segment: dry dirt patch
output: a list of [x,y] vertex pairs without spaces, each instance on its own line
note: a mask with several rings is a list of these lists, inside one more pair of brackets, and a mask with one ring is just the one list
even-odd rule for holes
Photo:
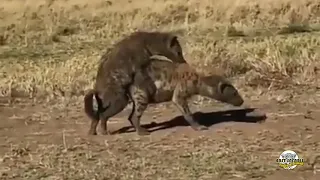
[[[2,179],[180,179],[319,179],[319,161],[316,157],[319,150],[319,76],[320,14],[319,2],[315,0],[271,0],[258,2],[251,0],[200,1],[196,0],[183,1],[157,0],[132,1],[76,0],[31,1],[4,0],[0,5],[0,93],[1,97],[0,116],[0,171]],[[125,35],[137,29],[175,31],[179,36],[188,62],[203,73],[214,73],[220,67],[226,76],[234,77],[235,83],[248,101],[268,113],[268,117],[263,124],[236,122],[228,122],[211,125],[209,132],[195,132],[183,124],[181,118],[175,118],[179,113],[160,106],[149,109],[142,121],[151,126],[165,124],[166,128],[155,131],[148,137],[139,137],[129,130],[125,111],[110,123],[110,128],[115,131],[124,128],[128,131],[110,136],[102,136],[90,137],[86,136],[88,121],[82,110],[82,97],[85,90],[92,87],[99,58],[105,50]],[[289,171],[281,170],[274,161],[284,149],[293,149],[306,160],[305,166]],[[201,98],[192,102],[198,104],[192,109],[211,112],[224,109],[220,106],[209,107],[204,105],[211,103]],[[217,114],[213,116],[206,114],[204,120],[220,118],[216,121],[226,118]],[[28,97],[33,101],[19,102],[19,97]],[[7,104],[8,96],[11,104]]]
[[[279,104],[273,101],[269,101],[263,104],[251,101],[252,105],[267,113],[267,120],[262,123],[251,123],[239,122],[242,118],[236,116],[228,120],[232,121],[213,124],[208,131],[196,132],[189,127],[184,125],[183,119],[176,117],[180,115],[170,103],[163,107],[158,106],[150,107],[142,120],[143,124],[153,126],[170,121],[180,121],[180,126],[178,124],[153,131],[150,136],[139,136],[132,132],[119,132],[109,136],[87,136],[89,121],[81,110],[81,104],[63,109],[52,106],[24,106],[2,107],[1,118],[3,122],[0,129],[1,141],[1,163],[0,168],[2,178],[7,179],[38,178],[49,179],[178,179],[278,179],[293,177],[309,179],[319,178],[319,162],[317,158],[320,147],[319,99],[316,104],[303,107],[301,103],[309,101],[297,98],[298,102]],[[305,159],[305,165],[290,171],[281,169],[276,163],[276,159],[284,149],[292,149]],[[218,121],[222,118],[221,113],[215,113],[211,111],[226,111],[226,107],[220,104],[206,104],[208,105],[194,106],[193,109],[201,108],[202,114],[202,123],[210,121]],[[110,121],[109,127],[113,132],[129,126],[126,118],[129,113],[125,111]],[[196,117],[201,117],[198,112]]]

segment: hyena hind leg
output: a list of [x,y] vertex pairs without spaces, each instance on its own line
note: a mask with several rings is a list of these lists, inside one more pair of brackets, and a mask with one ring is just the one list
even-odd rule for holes
[[98,126],[99,120],[91,120],[90,127],[89,132],[88,130],[88,135],[97,135],[96,127]]
[[133,86],[130,89],[130,95],[132,99],[133,103],[132,110],[131,114],[130,114],[128,119],[131,124],[135,129],[138,135],[148,135],[151,133],[145,128],[141,127],[140,123],[141,117],[148,105],[148,97],[146,91],[143,90]]
[[109,107],[103,111],[100,115],[100,119],[101,133],[104,135],[110,134],[109,133],[107,129],[107,122],[110,117],[114,116],[123,110],[127,105],[129,100],[127,95],[123,93],[119,93],[117,94],[113,93],[110,95],[104,95],[104,104],[109,104]]
[[[87,114],[92,113],[90,120],[91,118],[90,128],[88,132],[88,135],[97,135],[97,133],[96,128],[98,124],[100,119],[99,118],[99,107],[98,109],[94,108],[93,96],[94,97],[95,97],[98,107],[100,106],[101,107],[103,106],[102,101],[95,93],[96,92],[91,91],[91,93],[86,94],[84,100],[85,98],[85,109],[89,109],[87,110],[85,111],[90,111],[92,112],[87,112]],[[88,107],[89,105],[89,108]]]
[[205,130],[209,129],[205,126],[201,125],[196,121],[194,119],[188,105],[187,99],[182,96],[183,93],[179,93],[181,92],[179,90],[175,90],[174,94],[173,95],[172,101],[183,115],[184,119],[186,120],[193,130],[198,131]]

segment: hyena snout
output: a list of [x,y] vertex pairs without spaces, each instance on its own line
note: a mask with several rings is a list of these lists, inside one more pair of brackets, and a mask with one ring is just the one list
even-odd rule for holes
[[241,106],[244,102],[244,101],[241,95],[240,95],[235,87],[229,84],[223,84],[221,88],[222,101],[223,101],[229,104],[236,106]]
[[238,95],[234,97],[229,99],[227,102],[230,104],[232,104],[234,106],[241,106],[244,102],[243,98],[239,95]]

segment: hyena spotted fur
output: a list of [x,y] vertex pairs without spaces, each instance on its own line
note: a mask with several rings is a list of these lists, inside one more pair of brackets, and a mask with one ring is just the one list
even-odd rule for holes
[[[185,59],[184,59],[181,46],[176,36],[170,33],[160,32],[149,32],[139,31],[133,33],[119,41],[107,53],[102,56],[101,60],[102,60],[97,73],[94,89],[88,91],[84,98],[84,108],[87,115],[91,120],[91,125],[88,134],[93,135],[97,134],[96,130],[99,120],[101,121],[102,134],[107,134],[107,120],[120,112],[127,106],[129,98],[128,97],[128,88],[133,82],[136,72],[140,71],[142,66],[148,64],[151,56],[163,56],[175,63],[186,63]],[[98,109],[96,112],[93,107],[93,96],[97,101]]]
[[140,126],[140,119],[143,113],[149,104],[172,101],[183,115],[186,120],[194,130],[205,130],[208,128],[201,125],[196,121],[195,121],[189,108],[187,100],[194,95],[199,95],[204,96],[226,103],[236,106],[240,106],[243,104],[244,100],[233,85],[225,78],[219,75],[201,76],[192,68],[187,64],[178,64],[160,60],[152,60],[141,72],[136,73],[133,84],[129,88],[129,93],[133,103],[133,109],[128,119],[134,127],[136,131],[139,135],[146,135],[150,134],[147,129]]

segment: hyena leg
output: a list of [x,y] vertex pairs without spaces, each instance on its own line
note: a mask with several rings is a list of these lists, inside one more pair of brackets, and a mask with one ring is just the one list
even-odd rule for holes
[[119,94],[111,93],[105,93],[104,98],[104,105],[107,106],[108,106],[100,115],[100,119],[101,133],[104,135],[109,134],[107,130],[107,122],[109,118],[119,113],[120,112],[127,106],[128,102],[128,96],[124,93],[117,93]]
[[189,108],[186,96],[177,88],[174,92],[172,100],[173,102],[177,107],[183,115],[186,121],[188,122],[192,129],[193,129],[196,131],[202,130],[206,130],[209,129],[205,126],[201,125],[196,121],[195,121]]
[[133,86],[131,87],[130,88],[130,95],[132,99],[133,103],[133,108],[128,120],[129,120],[132,125],[135,129],[138,135],[149,135],[150,133],[148,130],[140,126],[140,120],[143,113],[146,109],[148,105],[148,97],[146,91],[145,91],[134,86]]
[[128,120],[133,127],[134,127],[132,121],[131,122],[135,109],[135,104],[131,96],[130,99],[132,102],[132,110],[129,116],[128,115]]
[[129,89],[129,96],[133,103],[132,111],[128,119],[139,135],[146,135],[150,134],[147,129],[144,128],[140,126],[140,120],[142,115],[146,108],[147,108],[149,99],[148,100],[149,95],[154,94],[156,91],[156,87],[153,81],[152,80],[145,71],[137,71],[134,78],[134,83]]
[[97,133],[96,128],[99,122],[99,120],[91,120],[90,128],[88,134],[91,135],[97,135]]
[[[88,134],[91,135],[97,135],[97,130],[96,130],[100,119],[98,119],[101,117],[97,116],[100,117],[97,119],[93,118],[95,119],[91,119],[90,130],[89,128]],[[97,115],[98,114],[100,113],[99,110],[100,110],[99,107],[102,107],[103,106],[103,102],[102,101],[97,94],[96,96],[95,94],[95,97],[98,107],[98,110],[96,110]]]

